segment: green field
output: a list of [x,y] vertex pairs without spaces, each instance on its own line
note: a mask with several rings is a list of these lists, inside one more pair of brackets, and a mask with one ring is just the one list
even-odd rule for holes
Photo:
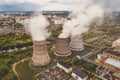
[[22,80],[35,80],[36,78],[36,74],[41,73],[41,72],[47,70],[45,69],[50,69],[51,67],[56,65],[57,62],[62,60],[63,61],[69,62],[70,63],[72,59],[70,59],[74,57],[79,53],[75,52],[71,52],[73,53],[71,56],[64,58],[59,57],[54,55],[53,51],[52,53],[49,53],[49,54],[51,58],[51,62],[48,66],[39,68],[32,68],[29,64],[30,61],[26,61],[22,63],[21,62],[18,66],[17,64],[16,70],[18,73],[21,79]]
[[29,67],[29,61],[25,61],[27,62],[20,63],[16,68],[17,71],[21,79],[22,80],[35,80],[35,74],[39,73],[41,71],[40,67],[39,69],[33,69]]
[[57,64],[56,63],[51,61],[51,62],[48,66],[39,68],[34,68],[29,65],[30,61],[31,60],[27,61],[26,61],[17,65],[16,70],[17,71],[19,76],[20,76],[21,80],[36,80],[36,76],[37,74],[42,72],[43,71],[47,70],[45,69],[49,69],[53,66]]
[[30,35],[24,34],[16,34],[10,33],[8,34],[0,35],[0,51],[5,50],[14,49],[15,47],[20,48],[28,46],[32,46],[32,40]]
[[25,50],[19,50],[11,52],[5,53],[0,53],[0,80],[16,80],[16,76],[14,74],[12,70],[12,64],[24,58],[27,58],[31,56],[31,54],[32,48],[28,48]]

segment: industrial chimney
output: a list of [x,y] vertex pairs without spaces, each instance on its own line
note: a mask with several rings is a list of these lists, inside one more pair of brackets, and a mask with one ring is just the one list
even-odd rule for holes
[[80,51],[84,50],[84,47],[82,39],[80,35],[78,35],[76,36],[71,38],[70,46],[71,50],[76,51]]
[[56,42],[55,49],[55,55],[63,57],[70,56],[71,55],[70,46],[69,42],[70,42],[68,38],[58,38]]
[[35,67],[39,67],[48,65],[50,61],[50,58],[48,54],[47,48],[46,41],[34,41],[33,44],[33,54],[32,58],[31,65]]

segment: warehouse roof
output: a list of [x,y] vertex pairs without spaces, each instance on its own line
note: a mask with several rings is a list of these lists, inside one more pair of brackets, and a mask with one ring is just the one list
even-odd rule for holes
[[71,64],[61,61],[57,63],[59,63],[59,64],[68,69],[69,68],[73,67],[72,66]]
[[104,52],[108,53],[113,55],[120,56],[120,53],[116,51],[110,50],[105,50]]
[[116,60],[111,58],[109,58],[104,62],[107,63],[116,67],[120,68],[120,60]]
[[76,70],[74,71],[72,72],[81,78],[84,78],[88,76],[88,75],[80,71]]

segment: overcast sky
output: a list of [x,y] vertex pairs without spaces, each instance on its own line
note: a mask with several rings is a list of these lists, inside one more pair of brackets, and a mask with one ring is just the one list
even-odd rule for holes
[[[29,11],[44,10],[69,10],[70,7],[69,6],[73,5],[82,1],[87,1],[92,2],[92,0],[0,0],[0,11]],[[105,7],[105,8],[110,10],[113,11],[120,11],[120,0],[94,0],[93,2],[94,4],[98,3]]]

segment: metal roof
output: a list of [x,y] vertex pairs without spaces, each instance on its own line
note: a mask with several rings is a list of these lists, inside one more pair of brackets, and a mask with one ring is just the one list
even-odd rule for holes
[[68,69],[69,68],[73,67],[72,66],[71,64],[61,61],[57,63],[59,63],[59,64]]
[[108,53],[113,55],[120,56],[120,53],[116,51],[110,50],[105,50],[104,52]]
[[76,70],[72,72],[78,76],[83,79],[84,78],[88,76],[88,75],[80,71]]
[[104,62],[107,63],[116,67],[120,68],[120,60],[112,59],[113,58],[109,58]]

